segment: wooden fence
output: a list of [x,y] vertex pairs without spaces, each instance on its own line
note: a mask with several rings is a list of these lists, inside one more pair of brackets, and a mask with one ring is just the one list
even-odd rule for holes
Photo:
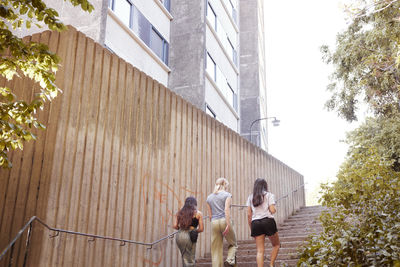
[[[10,170],[0,170],[0,249],[4,248],[31,216],[36,215],[50,226],[69,230],[146,242],[151,242],[175,231],[171,228],[173,215],[182,205],[185,198],[192,195],[198,199],[199,209],[205,212],[205,201],[208,194],[212,192],[215,179],[223,176],[229,180],[234,204],[244,204],[256,177],[265,177],[272,192],[279,198],[290,192],[289,196],[278,201],[278,223],[304,204],[303,176],[253,145],[237,134],[155,81],[73,28],[65,32],[61,33],[47,31],[29,38],[45,43],[62,58],[62,65],[56,76],[56,82],[63,92],[39,114],[39,120],[47,126],[47,130],[37,132],[38,140],[25,144],[24,150],[11,153],[11,159],[14,165]],[[150,249],[142,246],[102,240],[64,234],[49,238],[50,231],[34,223],[29,250],[25,249],[25,238],[17,242],[13,250],[0,262],[0,266],[22,266],[25,258],[26,266],[181,266],[180,256],[173,239],[166,240]],[[249,234],[245,211],[234,207],[233,214],[238,239],[249,239]],[[19,95],[27,99],[32,98],[32,87],[36,86],[28,79],[17,79],[10,82],[1,81],[0,85],[19,87]],[[208,221],[197,245],[198,258],[210,251],[210,225]]]

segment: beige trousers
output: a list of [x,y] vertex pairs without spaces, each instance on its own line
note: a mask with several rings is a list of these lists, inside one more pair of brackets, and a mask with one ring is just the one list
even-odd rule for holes
[[[212,267],[223,267],[223,233],[226,227],[226,222],[225,218],[221,218],[223,219],[219,219],[211,221],[211,247]],[[230,264],[236,266],[236,255],[237,247],[236,236],[234,230],[233,223],[231,223],[231,227],[228,233],[225,238],[228,244],[228,253],[226,261]]]
[[190,239],[189,232],[189,230],[181,230],[177,233],[176,238],[176,242],[182,256],[182,259],[183,267],[194,267],[195,265],[195,257],[196,243],[192,243]]

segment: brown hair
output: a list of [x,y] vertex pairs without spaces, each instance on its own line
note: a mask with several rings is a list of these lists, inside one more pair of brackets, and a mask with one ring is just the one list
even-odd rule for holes
[[192,223],[192,220],[196,212],[197,208],[197,200],[193,197],[187,197],[185,201],[185,203],[181,210],[177,213],[177,223],[180,229],[184,229],[185,230],[189,229]]
[[268,191],[268,186],[266,180],[262,178],[257,178],[255,181],[253,191],[253,197],[252,202],[254,207],[256,207],[262,204],[264,200],[264,193]]

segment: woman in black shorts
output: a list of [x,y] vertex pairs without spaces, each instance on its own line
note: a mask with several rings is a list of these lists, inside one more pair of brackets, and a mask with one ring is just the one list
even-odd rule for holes
[[273,215],[276,212],[274,195],[268,191],[268,188],[266,180],[261,178],[257,178],[254,184],[253,194],[249,196],[247,201],[248,211],[248,221],[251,231],[251,236],[255,238],[257,250],[257,254],[256,259],[257,263],[257,267],[261,267],[264,266],[265,235],[269,238],[273,247],[271,254],[270,266],[274,266],[274,263],[277,257],[280,246],[280,244],[277,227]]

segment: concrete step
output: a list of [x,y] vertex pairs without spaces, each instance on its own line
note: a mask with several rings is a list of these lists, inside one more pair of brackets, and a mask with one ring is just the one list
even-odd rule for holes
[[289,218],[284,221],[284,224],[305,224],[320,223],[319,219],[316,217],[314,218],[306,217],[303,219],[289,217]]
[[[316,206],[312,207],[304,207],[299,210],[278,226],[279,235],[281,243],[281,246],[276,263],[276,266],[296,266],[298,259],[298,248],[307,238],[311,234],[320,232],[323,230],[322,225],[319,221],[318,218],[321,212],[326,209],[320,206]],[[238,241],[238,247],[237,258],[238,266],[244,267],[251,266],[251,267],[256,266],[256,245],[254,239],[250,239],[246,240],[242,240]],[[196,266],[211,266],[211,254],[207,253],[205,257],[196,261]],[[265,266],[269,266],[269,258],[272,248],[270,241],[266,238],[265,251]],[[224,259],[227,254],[227,246],[225,243],[224,250]]]
[[322,229],[322,225],[321,223],[303,224],[286,224],[286,223],[279,226],[278,227],[278,231],[280,232],[285,230],[296,229],[313,228],[318,228]]
[[[242,260],[246,257],[255,257],[256,255],[256,248],[254,244],[254,247],[248,247],[250,248],[243,247],[239,247],[239,248],[236,255],[238,259],[242,259]],[[282,258],[290,258],[293,254],[297,254],[297,247],[290,247],[284,248],[286,247],[281,247],[279,251],[279,257]],[[211,254],[207,253],[204,258],[201,259],[201,261],[206,261],[210,259],[211,259]],[[270,255],[272,248],[270,247],[265,249],[265,255]],[[224,258],[226,258],[227,254],[227,250],[224,250]]]
[[[277,267],[284,266],[289,267],[293,267],[297,266],[297,259],[283,260],[277,259],[275,262],[275,266]],[[256,260],[255,257],[250,261],[247,261],[245,262],[237,260],[237,266],[240,267],[253,267],[257,266]],[[199,263],[196,259],[196,267],[212,267],[212,266],[211,262],[203,262]],[[270,261],[267,258],[264,262],[264,266],[269,266]]]
[[[285,242],[281,241],[281,247],[284,248],[298,247],[298,246],[305,241],[302,240],[304,239],[300,240]],[[241,249],[247,249],[254,248],[255,250],[256,246],[254,239],[252,242],[244,243],[239,243],[238,241],[238,247]],[[271,247],[271,246],[270,242],[266,242],[265,245],[266,248]]]

